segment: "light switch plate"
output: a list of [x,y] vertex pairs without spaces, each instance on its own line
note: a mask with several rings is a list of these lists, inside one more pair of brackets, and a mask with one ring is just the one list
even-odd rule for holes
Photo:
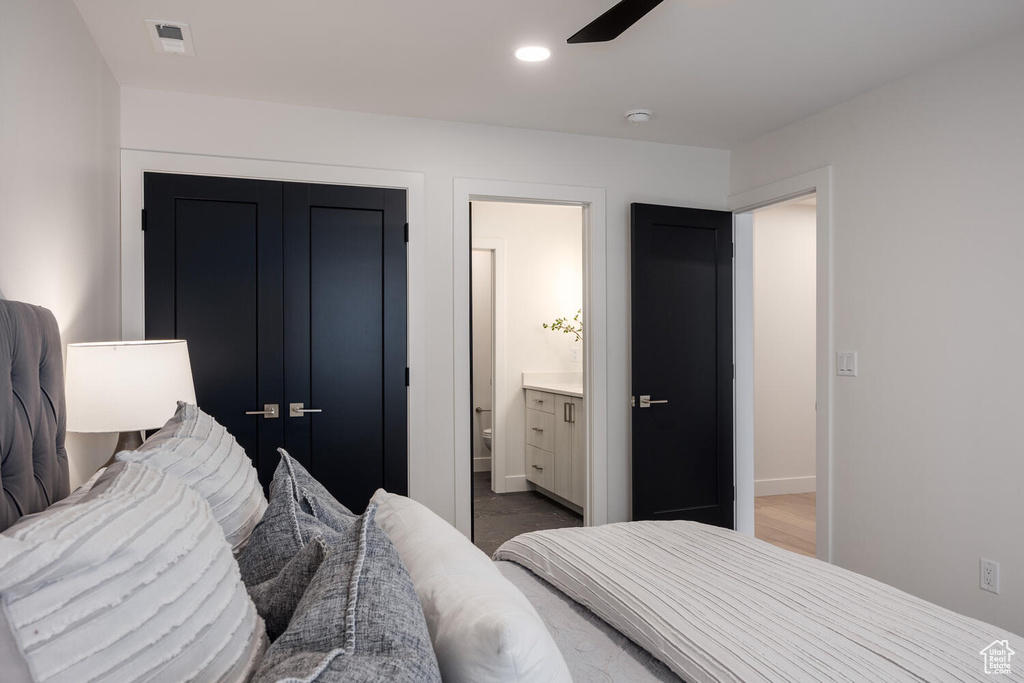
[[857,376],[858,364],[857,351],[841,351],[837,353],[837,374],[840,376]]
[[580,362],[580,347],[571,347],[571,362]]

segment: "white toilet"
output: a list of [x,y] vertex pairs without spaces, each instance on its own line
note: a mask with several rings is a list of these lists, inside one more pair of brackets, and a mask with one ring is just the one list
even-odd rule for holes
[[484,443],[489,452],[491,450],[492,428],[485,428],[482,433]]

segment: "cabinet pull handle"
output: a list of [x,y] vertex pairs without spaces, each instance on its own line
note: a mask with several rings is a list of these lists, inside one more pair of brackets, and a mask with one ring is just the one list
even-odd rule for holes
[[534,469],[542,471],[544,468],[535,464],[531,466],[534,468]]
[[570,403],[563,403],[563,422],[570,422],[569,413],[569,409]]
[[545,402],[541,399],[535,399],[537,404],[541,405],[542,404]]
[[533,426],[533,431],[542,433],[544,431],[542,428],[534,427]]
[[575,424],[575,407],[576,407],[575,403],[568,403],[570,415],[570,422]]

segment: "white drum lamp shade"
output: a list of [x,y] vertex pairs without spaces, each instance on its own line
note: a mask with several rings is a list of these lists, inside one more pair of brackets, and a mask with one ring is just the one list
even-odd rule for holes
[[195,394],[187,344],[185,340],[157,340],[149,341],[105,342],[68,345],[66,377],[67,431],[88,433],[135,432],[162,427],[174,414],[179,400],[195,404]]

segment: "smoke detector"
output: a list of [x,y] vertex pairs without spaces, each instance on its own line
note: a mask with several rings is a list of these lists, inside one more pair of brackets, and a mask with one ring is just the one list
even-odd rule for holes
[[195,51],[189,24],[180,22],[175,22],[146,19],[147,30],[154,48],[158,53],[185,56],[195,56]]
[[652,111],[645,109],[633,109],[625,113],[625,117],[627,122],[632,125],[639,125],[648,122],[652,115]]

